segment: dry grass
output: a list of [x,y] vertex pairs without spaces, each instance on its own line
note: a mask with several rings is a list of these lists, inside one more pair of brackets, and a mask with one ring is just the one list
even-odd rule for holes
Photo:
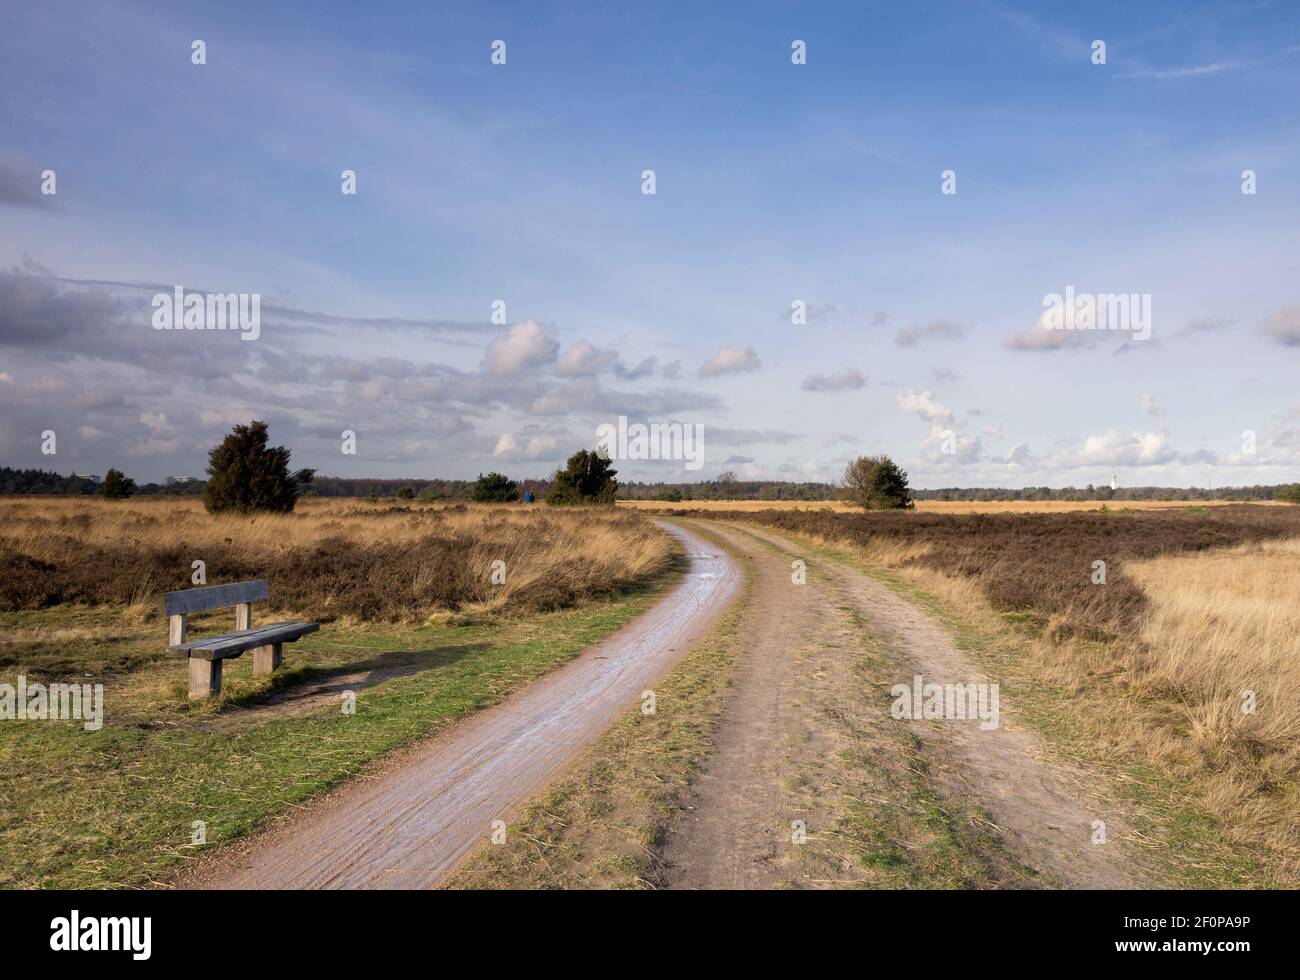
[[[1260,542],[1195,557],[1167,557],[1133,565],[1128,571],[1149,596],[1149,607],[1141,623],[1141,638],[1152,651],[1147,670],[1152,684],[1189,705],[1192,724],[1200,737],[1217,740],[1238,738],[1268,749],[1294,748],[1300,735],[1300,655],[1296,652],[1300,631],[1300,539]],[[1252,713],[1243,711],[1243,691],[1256,693],[1257,709]]]
[[[1113,511],[1179,510],[1192,506],[1224,506],[1242,503],[1238,501],[1216,500],[1194,501],[955,501],[922,500],[916,502],[915,512],[929,514],[1067,513],[1107,509]],[[853,514],[862,514],[862,508],[840,501],[811,501],[707,500],[671,502],[648,500],[619,500],[618,507],[655,513],[673,513],[689,511],[714,512],[808,511]],[[1256,506],[1290,506],[1280,501],[1259,501]]]
[[[861,558],[954,611],[972,631],[973,646],[987,650],[1008,687],[1014,676],[1020,693],[1043,692],[1038,720],[1072,745],[1076,754],[1109,767],[1135,767],[1126,778],[1165,814],[1157,825],[1186,867],[1213,875],[1206,884],[1295,885],[1300,873],[1300,509],[1240,507],[1221,510],[1121,515],[1007,515],[997,516],[746,514],[745,519],[801,533],[822,545],[849,546]],[[1090,562],[1098,556],[1109,562],[1106,586],[1091,585]],[[1254,872],[1237,867],[1223,847],[1239,847],[1259,865]],[[1213,833],[1179,816],[1188,806],[1214,820]],[[1255,691],[1256,713],[1243,713],[1244,691]]]
[[[0,610],[33,609],[67,602],[123,604],[145,618],[153,615],[160,592],[191,587],[191,562],[204,560],[209,584],[253,578],[269,578],[274,605],[280,610],[322,619],[346,618],[416,621],[450,611],[461,613],[516,609],[531,611],[565,608],[587,597],[622,590],[669,566],[670,539],[641,516],[607,509],[546,509],[516,505],[384,505],[337,499],[308,499],[290,515],[211,516],[197,500],[171,498],[113,503],[93,499],[26,499],[0,500]],[[492,583],[493,562],[505,562],[506,584]]]

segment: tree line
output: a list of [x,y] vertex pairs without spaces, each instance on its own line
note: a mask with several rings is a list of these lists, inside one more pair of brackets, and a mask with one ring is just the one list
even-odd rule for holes
[[550,505],[611,504],[617,499],[670,501],[749,500],[847,500],[869,509],[909,508],[915,500],[992,502],[1025,500],[1100,501],[1184,500],[1284,500],[1300,503],[1300,483],[1219,488],[1111,487],[1107,486],[1065,487],[911,489],[906,472],[887,456],[860,457],[848,463],[841,483],[740,480],[732,470],[698,483],[618,483],[611,459],[586,448],[575,452],[548,480],[515,479],[498,472],[480,474],[477,480],[317,477],[313,469],[290,470],[290,449],[270,446],[266,422],[256,421],[237,426],[208,454],[207,479],[138,485],[117,468],[109,469],[102,480],[35,469],[0,468],[0,494],[100,495],[113,500],[136,495],[202,495],[209,511],[292,510],[300,497],[309,495],[420,500],[471,500],[483,502],[544,501]]

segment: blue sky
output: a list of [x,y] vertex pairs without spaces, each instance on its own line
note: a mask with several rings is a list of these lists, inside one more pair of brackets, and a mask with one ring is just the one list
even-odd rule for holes
[[[115,464],[142,478],[201,472],[207,449],[235,422],[264,417],[301,464],[339,475],[471,476],[491,468],[542,476],[613,417],[704,424],[707,463],[699,475],[674,462],[623,462],[626,477],[673,480],[732,470],[753,478],[834,479],[854,454],[888,451],[924,486],[1121,483],[1215,484],[1300,480],[1300,257],[1298,249],[1300,6],[1281,2],[1031,4],[1006,1],[931,4],[387,4],[40,4],[9,11],[0,44],[0,460],[96,474]],[[153,331],[149,298],[178,284],[192,290],[262,294],[262,337]],[[1151,339],[1128,340],[1109,331],[1046,333],[1038,322],[1047,294],[1076,291],[1151,295]],[[339,452],[343,428],[358,432],[356,456]],[[340,194],[342,170],[357,172],[358,194]],[[40,454],[45,429],[58,432],[57,456]],[[43,170],[57,172],[57,195],[39,193]],[[809,323],[790,323],[793,301],[809,304]],[[957,194],[940,194],[942,171],[956,171]],[[807,64],[790,64],[793,40],[806,41]],[[492,301],[506,301],[507,324],[489,322]],[[192,40],[205,41],[207,64],[191,65]],[[656,171],[656,195],[640,193],[644,169]],[[495,39],[506,41],[506,65],[490,64]],[[1245,169],[1256,171],[1257,194],[1240,192]],[[1092,63],[1092,41],[1106,42],[1106,64]]]

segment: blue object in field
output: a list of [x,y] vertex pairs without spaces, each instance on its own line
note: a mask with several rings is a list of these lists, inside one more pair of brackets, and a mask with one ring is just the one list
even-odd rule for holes
[[531,491],[526,491],[523,497],[523,501],[526,505],[535,502],[535,494]]

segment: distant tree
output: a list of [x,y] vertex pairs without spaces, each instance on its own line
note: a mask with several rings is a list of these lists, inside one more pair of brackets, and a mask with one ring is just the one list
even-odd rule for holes
[[126,477],[123,472],[115,468],[110,468],[105,475],[101,488],[101,492],[104,498],[111,500],[115,500],[128,498],[136,492],[136,485],[133,479]]
[[727,470],[717,476],[716,482],[718,497],[722,499],[733,499],[737,496],[738,482],[737,474],[733,471]]
[[395,496],[399,499],[409,500],[415,498],[415,489],[411,486],[403,486],[397,490]]
[[294,509],[301,487],[314,479],[314,470],[306,469],[291,473],[289,467],[291,452],[284,446],[269,448],[267,425],[264,421],[253,421],[248,425],[237,425],[209,455],[208,479],[205,491],[205,506],[211,512],[233,511],[244,512],[259,510],[290,512]]
[[611,460],[594,451],[580,450],[570,457],[565,467],[555,473],[546,501],[549,505],[576,505],[591,504],[614,505],[618,487],[615,470],[611,469]]
[[1281,487],[1277,494],[1277,499],[1296,504],[1300,504],[1300,484],[1294,484]]
[[477,502],[509,502],[517,500],[519,496],[519,488],[517,482],[510,479],[505,475],[497,472],[491,472],[486,475],[480,474],[472,490],[472,499]]
[[681,490],[677,488],[669,488],[657,492],[651,499],[659,501],[674,502],[681,502],[684,498]]
[[908,483],[907,473],[899,468],[887,455],[871,457],[860,457],[851,461],[846,468],[844,478],[848,498],[853,502],[867,509],[901,509],[913,507],[913,503]]

